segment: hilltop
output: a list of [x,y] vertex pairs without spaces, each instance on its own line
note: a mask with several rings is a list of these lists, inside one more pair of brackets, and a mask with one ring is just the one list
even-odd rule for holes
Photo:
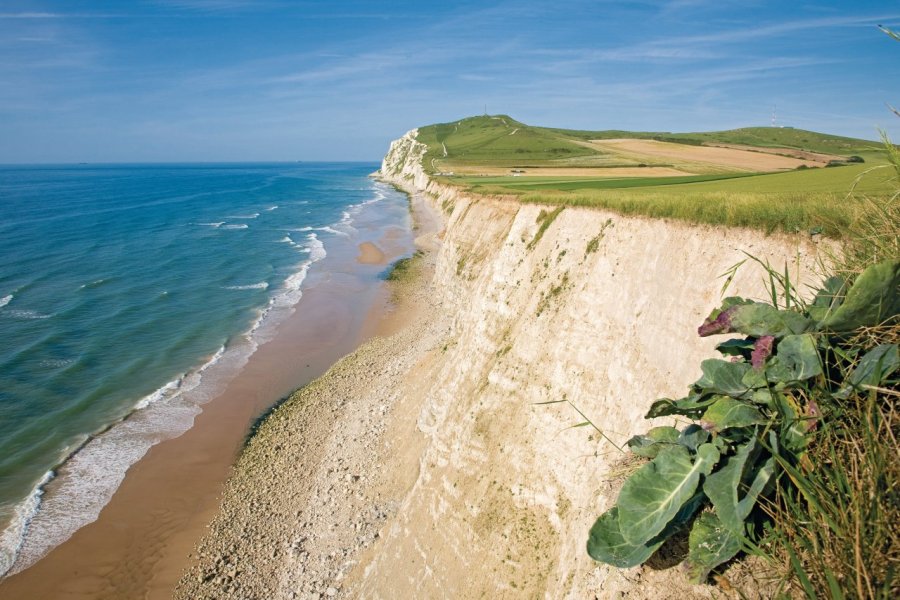
[[[448,172],[452,166],[475,172],[474,168],[567,169],[668,166],[678,168],[673,162],[694,163],[693,169],[761,171],[752,164],[743,167],[740,163],[749,151],[775,158],[773,171],[796,167],[795,160],[811,166],[881,152],[880,143],[796,129],[752,127],[724,131],[685,133],[651,132],[634,132],[619,130],[587,131],[531,126],[504,115],[466,117],[458,121],[420,127],[417,140],[429,147],[422,166],[432,172]],[[718,148],[718,155],[696,156],[698,148]],[[778,166],[778,158],[791,159]],[[643,143],[627,145],[625,139]],[[679,152],[688,156],[679,161]]]

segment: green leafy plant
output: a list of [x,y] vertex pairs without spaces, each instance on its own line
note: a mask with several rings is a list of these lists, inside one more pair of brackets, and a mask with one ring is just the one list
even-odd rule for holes
[[881,343],[867,349],[856,341],[859,330],[896,323],[900,314],[900,260],[894,258],[870,266],[850,280],[838,275],[826,280],[810,303],[798,297],[787,272],[778,273],[765,265],[770,277],[771,302],[758,302],[736,297],[726,298],[698,329],[699,335],[740,334],[716,346],[723,358],[702,361],[702,374],[683,399],[660,398],[651,405],[646,418],[674,416],[691,421],[682,427],[656,427],[627,441],[630,452],[648,459],[624,484],[615,505],[594,523],[586,546],[593,559],[623,568],[643,563],[672,536],[689,530],[687,566],[693,581],[704,582],[712,571],[745,549],[756,548],[771,518],[767,506],[778,490],[792,489],[813,466],[807,456],[825,412],[838,408],[849,396],[897,386],[894,374],[900,365],[897,342]]

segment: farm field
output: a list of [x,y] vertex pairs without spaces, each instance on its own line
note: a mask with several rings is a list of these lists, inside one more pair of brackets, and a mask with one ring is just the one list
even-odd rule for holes
[[792,232],[806,230],[836,235],[863,207],[867,198],[889,196],[896,185],[896,171],[888,168],[883,146],[877,142],[785,128],[750,128],[719,132],[677,134],[615,131],[577,131],[527,126],[506,116],[483,116],[420,128],[418,139],[428,145],[423,165],[437,180],[480,194],[514,196],[524,202],[601,207],[623,213]]

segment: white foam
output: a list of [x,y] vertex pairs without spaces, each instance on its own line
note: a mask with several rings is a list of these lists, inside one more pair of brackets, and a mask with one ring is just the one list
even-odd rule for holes
[[237,215],[227,216],[224,218],[229,219],[254,219],[259,218],[260,214],[259,212],[247,215]]
[[350,236],[347,232],[337,230],[329,226],[317,228],[318,232],[319,231],[330,233],[335,235]]
[[246,224],[227,224],[220,227],[223,229],[227,229],[231,230],[238,229],[246,229],[250,226]]
[[38,320],[51,318],[53,314],[46,314],[31,310],[5,310],[4,314],[11,317],[24,320]]
[[225,289],[234,290],[239,290],[262,289],[267,289],[269,285],[268,282],[258,282],[260,283],[241,285],[225,286]]
[[105,278],[101,278],[81,285],[79,289],[93,288],[102,285],[109,280]]
[[0,299],[0,308],[4,307],[5,306],[10,303],[14,296],[13,294],[10,294],[1,298]]
[[53,478],[53,471],[48,471],[35,485],[29,495],[14,508],[8,526],[0,532],[0,578],[11,568],[22,545],[29,524],[39,508],[44,486]]
[[325,258],[327,255],[324,245],[317,237],[315,233],[310,233],[307,237],[307,246],[310,252],[310,262],[316,262]]
[[279,206],[278,205],[274,205],[265,209],[268,213],[268,211],[273,211],[279,208]]
[[40,361],[40,366],[51,368],[58,369],[64,368],[69,366],[75,362],[75,359],[48,359]]
[[299,264],[297,270],[285,280],[282,292],[271,299],[270,305],[260,317],[260,322],[269,310],[273,308],[279,308],[290,307],[296,304],[302,296],[301,288],[311,265],[325,258],[327,254],[323,243],[314,232],[306,235],[306,242],[301,251],[309,254],[308,259]]
[[308,271],[309,263],[304,263],[299,270],[287,278],[284,283],[284,288],[290,292],[299,291]]
[[207,223],[197,223],[197,225],[206,226],[214,228],[218,228],[225,224],[225,222],[211,222]]
[[142,409],[176,391],[181,385],[183,377],[180,377],[170,381],[160,388],[139,400],[134,407],[137,410]]
[[306,226],[306,227],[295,228],[287,229],[287,231],[296,232],[308,232],[313,230],[314,228],[310,226]]

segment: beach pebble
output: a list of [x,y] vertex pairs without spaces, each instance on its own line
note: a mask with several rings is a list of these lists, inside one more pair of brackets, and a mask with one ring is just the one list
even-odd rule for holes
[[325,594],[330,597],[333,597],[337,595],[338,591],[335,587],[330,587],[326,589]]

